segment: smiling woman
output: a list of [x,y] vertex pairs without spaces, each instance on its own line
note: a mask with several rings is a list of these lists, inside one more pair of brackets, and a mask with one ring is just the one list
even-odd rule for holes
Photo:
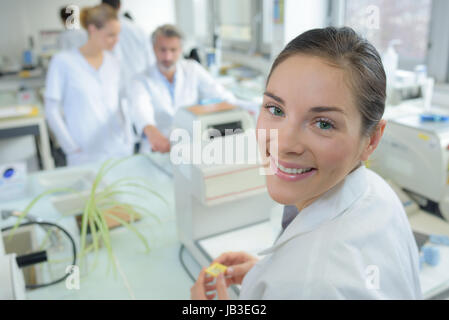
[[[278,155],[270,155],[275,176],[267,176],[267,185],[274,200],[284,204],[295,204],[300,210],[342,180],[347,174],[360,166],[360,161],[366,160],[376,147],[382,134],[385,124],[380,121],[384,110],[386,81],[382,65],[374,47],[356,35],[351,29],[341,29],[338,33],[333,29],[321,30],[317,29],[305,33],[287,45],[274,62],[268,78],[263,104],[264,108],[258,120],[258,129],[276,129],[278,133]],[[300,181],[313,176],[304,183],[293,188],[290,184],[284,184],[283,181]],[[285,167],[291,170],[295,168],[310,169],[305,173],[292,175]],[[266,143],[268,151],[272,142],[268,140]],[[300,193],[303,199],[297,199]]]
[[[206,291],[216,290],[220,299],[228,297],[222,287],[232,284],[241,284],[240,299],[421,299],[419,276],[418,251],[405,212],[399,199],[385,181],[362,164],[377,147],[385,127],[385,121],[381,120],[385,104],[385,74],[379,55],[374,47],[349,28],[326,28],[307,31],[291,41],[275,60],[268,78],[261,112],[258,119],[257,128],[278,131],[277,140],[273,142],[269,136],[263,141],[273,174],[266,177],[267,188],[271,197],[277,202],[285,205],[283,231],[272,247],[260,253],[267,256],[261,260],[241,252],[224,253],[214,261],[227,266],[226,280],[220,279],[214,284],[202,274],[191,292],[194,298],[213,298],[214,294],[201,296],[201,287]],[[278,150],[272,155],[271,150]]]

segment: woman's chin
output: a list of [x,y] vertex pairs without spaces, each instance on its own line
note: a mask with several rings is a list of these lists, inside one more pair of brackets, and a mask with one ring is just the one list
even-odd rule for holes
[[270,187],[270,184],[267,184],[267,189],[270,196],[274,201],[280,204],[287,205],[292,205],[298,202],[298,195],[294,193],[290,194],[292,190],[283,190],[279,188],[274,187]]

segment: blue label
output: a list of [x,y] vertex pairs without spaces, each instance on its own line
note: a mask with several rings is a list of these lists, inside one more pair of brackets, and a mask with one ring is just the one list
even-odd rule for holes
[[9,168],[5,170],[3,174],[3,177],[7,179],[10,178],[14,175],[15,171],[13,168]]

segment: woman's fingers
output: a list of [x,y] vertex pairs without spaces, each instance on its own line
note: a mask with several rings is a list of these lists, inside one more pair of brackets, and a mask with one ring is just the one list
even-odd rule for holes
[[206,268],[203,268],[200,273],[197,280],[193,286],[191,288],[191,299],[194,300],[199,300],[206,299],[207,297],[204,287],[204,282],[205,272]]
[[205,286],[205,290],[206,292],[211,291],[217,290],[216,289],[216,284],[211,284],[213,285],[207,285]]
[[225,281],[224,275],[225,274],[221,273],[217,276],[216,285],[216,290],[218,297],[219,300],[228,300],[229,298],[228,292],[227,291],[227,287]]
[[207,294],[206,293],[206,298],[209,300],[211,300],[215,298],[216,294],[214,291],[213,293]]
[[207,274],[206,274],[204,279],[204,283],[209,283],[214,281],[214,277]]

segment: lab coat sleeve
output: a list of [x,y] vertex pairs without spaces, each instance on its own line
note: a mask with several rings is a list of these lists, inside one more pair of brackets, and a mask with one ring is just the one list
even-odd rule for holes
[[78,150],[80,150],[80,148],[71,136],[61,113],[59,101],[54,99],[46,98],[45,101],[45,114],[50,128],[55,135],[64,152],[67,154],[73,153]]
[[64,152],[67,154],[72,153],[80,148],[75,141],[74,141],[69,132],[60,109],[64,96],[64,89],[66,80],[65,71],[66,70],[65,65],[64,56],[61,54],[57,54],[52,59],[47,72],[45,94],[45,115],[51,130],[55,135]]
[[59,101],[62,101],[63,97],[63,93],[66,79],[65,72],[64,59],[61,54],[56,54],[51,60],[46,77],[45,98],[51,99]]
[[146,81],[140,77],[132,79],[132,84],[128,88],[128,92],[130,104],[132,120],[134,124],[139,135],[143,134],[143,129],[148,125],[156,125],[154,113],[154,109],[149,91],[144,81]]

